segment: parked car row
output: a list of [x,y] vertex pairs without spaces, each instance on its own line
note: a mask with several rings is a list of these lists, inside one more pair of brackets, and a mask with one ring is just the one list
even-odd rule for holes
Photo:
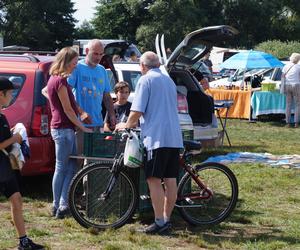
[[[281,80],[282,68],[277,67],[275,68],[262,69],[240,70],[235,70],[232,74],[231,76],[222,78],[214,81],[209,82],[210,86],[210,87],[215,88],[230,86],[235,86],[239,87],[243,86],[243,82],[245,81],[250,83],[252,82],[253,87],[257,87],[261,86],[259,84],[263,81],[269,82],[276,83],[276,87],[278,90],[281,82]],[[255,81],[257,80],[258,82]]]
[[[49,77],[48,71],[53,60],[53,56],[42,56],[26,54],[21,55],[15,54],[0,54],[0,75],[10,79],[21,87],[13,92],[14,98],[9,106],[4,109],[4,113],[13,127],[17,122],[23,123],[27,130],[31,152],[31,157],[25,164],[22,170],[22,175],[34,175],[50,173],[54,171],[55,157],[54,144],[51,138],[49,125],[51,119],[49,105],[45,98],[41,93],[42,88],[45,86]],[[176,84],[178,93],[178,108],[181,125],[185,129],[195,129],[203,124],[211,123],[214,110],[212,98],[206,95],[202,90],[197,80],[190,71],[191,67],[201,59],[211,48],[215,43],[228,38],[231,38],[238,32],[230,26],[215,26],[201,29],[188,34],[185,38],[174,51],[169,58],[166,57],[164,40],[156,41],[156,49],[162,64],[161,68],[165,74],[169,74]],[[111,61],[104,66],[111,68],[110,72],[112,88],[117,80],[125,80],[129,83],[133,92],[141,74],[138,63],[117,63],[113,65]],[[109,44],[105,48],[105,52],[109,53]]]

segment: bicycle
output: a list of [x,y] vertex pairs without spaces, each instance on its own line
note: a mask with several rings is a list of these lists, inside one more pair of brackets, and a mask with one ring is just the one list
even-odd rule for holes
[[[125,167],[123,163],[123,153],[119,153],[112,159],[100,158],[102,161],[91,163],[87,165],[76,174],[71,183],[69,194],[69,204],[71,213],[77,222],[84,227],[89,228],[107,229],[108,228],[118,228],[124,225],[133,215],[136,209],[138,198],[138,193],[133,181],[128,175]],[[200,152],[201,146],[201,142],[191,141],[184,141],[184,149],[180,159],[180,165],[186,172],[179,182],[178,189],[178,197],[175,205],[178,209],[182,217],[189,223],[193,225],[210,225],[217,224],[225,220],[231,213],[236,205],[238,197],[238,185],[236,177],[230,169],[222,164],[209,162],[197,164],[193,166],[191,162],[196,151]],[[126,133],[130,133],[130,129]]]

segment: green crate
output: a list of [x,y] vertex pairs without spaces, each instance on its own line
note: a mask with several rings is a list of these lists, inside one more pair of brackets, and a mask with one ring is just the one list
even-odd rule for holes
[[102,133],[96,132],[94,133],[84,133],[84,148],[83,152],[85,156],[93,157],[97,157],[112,158],[118,153],[124,152],[126,142],[122,142],[119,134],[106,133]]
[[193,140],[194,138],[194,131],[192,130],[188,130],[182,129],[182,134],[183,140]]
[[[130,200],[128,197],[128,183],[124,181],[118,182],[115,184],[112,194],[111,192],[111,197],[110,202],[97,202],[97,200],[100,196],[106,189],[108,184],[108,179],[110,178],[110,174],[102,171],[100,172],[93,172],[93,174],[89,174],[86,179],[84,184],[86,191],[86,196],[87,202],[86,211],[88,218],[99,218],[107,216],[107,208],[111,211],[112,215],[117,215],[122,216],[127,210]],[[134,169],[125,170],[130,176],[133,180],[137,180],[137,174],[140,174]],[[113,199],[114,203],[110,203]],[[137,186],[136,182],[134,186]]]

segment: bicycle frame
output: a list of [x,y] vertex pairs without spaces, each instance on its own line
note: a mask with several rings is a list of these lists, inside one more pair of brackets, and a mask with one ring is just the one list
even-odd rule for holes
[[[191,177],[197,184],[199,188],[199,193],[194,193],[186,194],[185,197],[177,197],[177,202],[183,201],[184,200],[195,207],[193,199],[199,199],[206,200],[210,199],[213,195],[213,193],[205,184],[199,177],[192,167],[188,162],[187,164],[187,160],[191,155],[192,157],[192,153],[188,152],[185,149],[179,161],[180,167],[182,167]],[[189,207],[189,205],[185,205],[181,206],[182,205],[175,204],[176,207]],[[200,207],[204,205],[202,205],[197,205],[196,207]]]
[[112,174],[110,177],[107,188],[106,189],[100,196],[98,199],[99,200],[104,200],[108,199],[113,188],[121,170],[123,165],[122,163],[123,159],[123,153],[121,153],[117,158],[117,155],[114,161],[113,165],[111,169]]

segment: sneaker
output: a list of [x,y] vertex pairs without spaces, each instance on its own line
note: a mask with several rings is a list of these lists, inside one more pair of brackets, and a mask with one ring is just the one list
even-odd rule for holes
[[65,208],[67,209],[57,209],[56,216],[54,216],[58,219],[63,219],[70,216],[70,212],[69,208]]
[[299,124],[297,123],[295,123],[294,127],[297,128],[299,127]]
[[34,243],[32,240],[28,239],[27,240],[26,244],[22,245],[21,246],[21,242],[20,245],[19,243],[18,250],[41,250],[45,249],[44,246]]
[[154,223],[143,229],[138,232],[140,232],[148,234],[162,234],[166,233],[169,229],[171,224],[169,222],[165,224],[162,226],[157,225],[155,222]]
[[285,127],[290,128],[291,128],[291,124],[289,123],[288,122],[285,126]]

